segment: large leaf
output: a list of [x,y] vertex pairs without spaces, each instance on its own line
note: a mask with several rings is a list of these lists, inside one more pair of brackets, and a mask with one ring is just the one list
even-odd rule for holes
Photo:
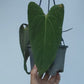
[[[27,66],[26,63],[29,56],[29,51],[27,45],[28,47],[29,39],[29,34],[28,25],[26,24],[22,24],[20,27],[19,32],[20,44],[22,52],[24,59],[24,70],[27,71],[25,72],[29,74],[27,70]],[[25,26],[25,27],[24,28],[24,26]]]
[[59,46],[61,40],[62,28],[63,21],[64,15],[64,8],[63,4],[53,6],[50,10],[47,15],[44,14],[42,10],[38,5],[33,2],[30,2],[29,6],[28,7],[28,16],[29,26],[29,30],[30,42],[32,50],[34,56],[34,60],[36,65],[38,68],[38,69],[40,76],[49,69],[49,68],[53,62],[56,57],[56,52]]

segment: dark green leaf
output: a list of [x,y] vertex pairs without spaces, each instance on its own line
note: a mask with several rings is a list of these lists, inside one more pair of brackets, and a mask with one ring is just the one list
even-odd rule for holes
[[[27,47],[29,42],[29,34],[28,25],[26,24],[22,24],[20,27],[19,32],[20,44],[22,52],[24,59],[24,70],[27,72],[25,73],[29,73],[27,71],[27,67],[26,63],[29,56],[29,51]],[[25,26],[27,27],[24,27]]]
[[49,68],[53,62],[56,57],[56,52],[59,46],[61,41],[62,27],[64,15],[64,8],[63,4],[59,5],[56,5],[52,7],[47,15],[44,14],[42,10],[38,5],[33,2],[30,2],[29,6],[28,7],[28,16],[29,26],[29,30],[30,42],[32,50],[34,57],[35,64],[37,65],[40,76],[49,69]]

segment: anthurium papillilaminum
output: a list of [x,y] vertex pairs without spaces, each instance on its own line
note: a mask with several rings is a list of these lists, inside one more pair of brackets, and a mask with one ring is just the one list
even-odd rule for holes
[[49,69],[49,68],[55,59],[56,57],[56,51],[57,51],[61,41],[62,32],[62,28],[64,15],[64,8],[63,4],[58,5],[54,5],[49,11],[47,15],[45,15],[43,11],[36,3],[32,2],[30,2],[28,6],[28,14],[29,30],[29,34],[30,42],[32,50],[32,52],[34,56],[34,61],[38,69],[39,73],[40,76]]

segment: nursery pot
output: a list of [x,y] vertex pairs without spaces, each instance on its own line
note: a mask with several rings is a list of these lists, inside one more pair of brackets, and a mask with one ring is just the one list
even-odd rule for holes
[[64,67],[65,57],[66,50],[68,46],[62,45],[60,45],[56,55],[56,57],[53,63],[50,67],[48,71],[49,74],[52,75],[56,75],[57,72],[63,72],[64,71]]
[[[57,72],[63,72],[64,71],[64,67],[65,57],[66,50],[68,46],[64,45],[60,45],[56,55],[56,57],[53,63],[50,67],[47,72],[48,74],[53,76],[56,75]],[[32,53],[31,46],[29,44],[28,47],[30,54],[30,58],[31,70],[33,68],[34,64],[34,58]]]

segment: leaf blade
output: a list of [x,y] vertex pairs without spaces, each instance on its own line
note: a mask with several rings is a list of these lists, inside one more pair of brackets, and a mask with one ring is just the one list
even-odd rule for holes
[[[21,50],[23,55],[24,61],[24,69],[28,75],[30,73],[27,71],[27,67],[26,63],[29,56],[29,51],[27,47],[29,42],[29,34],[28,25],[26,24],[22,24],[20,27],[19,32],[19,38]],[[26,26],[24,29],[24,25]]]
[[[61,40],[62,28],[64,13],[64,8],[61,9],[63,10],[60,10],[59,5],[57,5],[53,6],[47,15],[44,14],[42,10],[38,5],[33,2],[31,2],[28,7],[29,7],[28,9],[28,13],[29,29],[30,41],[32,49],[32,50],[34,57],[34,61],[38,68],[38,69],[40,76],[46,71],[48,70],[48,69],[51,65],[56,57],[56,52],[59,46]],[[62,11],[62,17],[61,17],[59,12]],[[57,13],[54,11],[58,11]]]

